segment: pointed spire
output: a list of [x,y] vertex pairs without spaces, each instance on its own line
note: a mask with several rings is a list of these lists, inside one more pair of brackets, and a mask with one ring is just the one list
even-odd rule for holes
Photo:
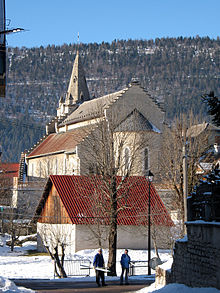
[[68,105],[76,104],[90,99],[89,93],[85,77],[85,75],[81,61],[78,50],[77,52],[74,63],[71,76],[69,85],[68,90],[66,95],[66,99],[65,103]]

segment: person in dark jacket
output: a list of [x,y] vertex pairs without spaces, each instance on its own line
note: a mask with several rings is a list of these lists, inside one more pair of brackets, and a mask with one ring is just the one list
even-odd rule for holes
[[123,285],[123,277],[125,271],[125,284],[128,285],[128,279],[129,265],[131,260],[129,255],[128,254],[128,249],[125,249],[124,254],[122,254],[120,264],[121,262],[122,271],[120,279],[120,284]]
[[96,282],[99,287],[100,287],[100,278],[102,281],[102,286],[106,286],[104,276],[104,271],[98,270],[98,268],[104,268],[105,266],[104,259],[102,254],[102,250],[100,247],[98,250],[98,253],[95,255],[93,263],[93,266],[96,271]]

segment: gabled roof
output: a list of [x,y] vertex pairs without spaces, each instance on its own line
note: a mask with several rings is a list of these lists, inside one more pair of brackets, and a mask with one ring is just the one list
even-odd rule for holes
[[0,178],[7,178],[18,177],[19,163],[0,163]]
[[45,155],[50,154],[75,150],[75,147],[88,135],[92,128],[93,127],[87,126],[89,127],[83,127],[71,130],[67,132],[59,133],[52,133],[30,153],[27,157],[28,158],[37,156],[41,156]]
[[[162,114],[164,111],[154,98],[151,97],[147,91],[142,88],[139,84],[132,83],[129,87],[123,89],[117,92],[87,101],[79,105],[77,109],[72,112],[62,123],[60,123],[58,127],[62,127],[62,126],[87,120],[104,116],[104,110],[109,108],[113,104],[117,101],[124,98],[127,94],[127,96],[132,95],[132,101],[130,101],[131,105],[130,106],[135,104],[135,100],[141,95],[145,97],[146,99],[145,103],[150,103],[151,107],[149,107],[149,116],[152,117],[152,110],[158,109]],[[132,110],[136,107],[134,106],[131,110]],[[152,104],[154,107],[152,108]]]
[[[155,131],[156,128],[146,119],[142,113],[141,113],[136,109],[134,109],[118,126],[115,130],[116,131],[133,131],[137,132],[142,131]],[[160,130],[156,131],[159,132],[159,131]]]
[[70,104],[85,101],[90,99],[90,97],[85,77],[85,75],[81,61],[78,50],[77,52],[73,66],[72,72],[70,80],[66,97],[66,104]]
[[[43,211],[43,210],[53,184],[61,201],[70,219],[73,224],[92,224],[96,223],[97,219],[103,223],[108,224],[109,220],[108,211],[110,212],[110,208],[108,194],[108,189],[105,185],[100,176],[93,176],[55,175],[51,175],[48,180],[46,187],[35,214],[35,218],[39,217]],[[121,208],[118,214],[117,220],[119,225],[147,225],[149,182],[142,176],[128,177],[121,187],[119,188],[123,177],[116,177],[118,192],[117,191],[118,203],[118,208]],[[155,225],[173,226],[173,223],[152,183],[150,184],[151,199],[151,203],[152,219]],[[103,208],[99,203],[105,203],[105,208]]]
[[94,99],[89,101],[85,101],[84,103],[80,104],[78,108],[67,117],[59,126],[59,127],[68,124],[66,125],[86,120],[89,120],[94,118],[101,117],[104,115],[104,109],[110,106],[110,104],[117,100],[120,95],[125,92],[126,89],[117,92]]

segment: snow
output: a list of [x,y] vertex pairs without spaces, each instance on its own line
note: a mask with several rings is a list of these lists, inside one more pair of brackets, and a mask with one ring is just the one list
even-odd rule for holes
[[164,270],[170,270],[173,262],[173,258],[171,255],[167,260],[167,261],[160,265],[158,266]]
[[[14,252],[11,252],[9,247],[5,245],[6,241],[9,237],[0,237],[0,270],[1,274],[0,281],[0,292],[14,292],[18,293],[25,292],[35,292],[21,287],[17,287],[10,279],[33,279],[33,281],[39,279],[43,282],[43,279],[62,282],[73,280],[73,278],[61,279],[63,280],[58,279],[54,280],[54,267],[50,256],[44,255],[30,256],[26,254],[28,250],[36,251],[36,242],[27,242],[23,244],[23,247],[15,247]],[[212,288],[190,288],[181,284],[171,284],[161,288],[155,288],[155,283],[137,292],[143,293],[152,292],[167,293],[172,292],[183,293],[187,292],[188,293],[215,293],[220,292],[219,290]],[[77,252],[73,255],[66,257],[73,259],[86,259],[92,262],[97,250],[92,249],[88,249]],[[169,270],[172,264],[172,258],[169,250],[159,250],[160,257],[163,263],[160,267]],[[148,251],[144,250],[128,250],[132,261],[142,261],[147,260]],[[95,281],[94,270],[91,270],[91,277],[74,277],[74,282]],[[120,275],[121,268],[119,263],[121,255],[124,250],[120,249],[117,252],[117,258],[118,266],[117,271]],[[105,262],[107,263],[108,255],[108,250],[104,248],[103,253]],[[144,279],[146,282],[146,275],[135,276],[131,279]],[[106,277],[106,281],[111,280],[119,280],[119,275],[116,277]],[[152,252],[152,258],[156,256],[152,250]],[[148,277],[154,280],[154,275]]]
[[176,240],[179,242],[187,242],[188,240],[188,238],[186,234],[183,238]]
[[182,284],[170,284],[165,286],[161,288],[155,288],[155,284],[153,283],[152,285],[146,288],[144,288],[135,292],[142,293],[148,293],[152,292],[157,293],[219,293],[220,291],[214,288],[191,288]]
[[209,225],[213,225],[217,226],[220,225],[220,222],[216,222],[214,221],[210,222],[202,220],[198,220],[194,221],[187,221],[186,224],[196,224],[194,225],[198,224],[202,225],[200,224]]

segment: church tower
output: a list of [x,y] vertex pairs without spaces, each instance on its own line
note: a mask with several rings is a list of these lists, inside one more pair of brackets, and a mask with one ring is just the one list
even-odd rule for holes
[[68,88],[65,99],[62,96],[59,102],[59,107],[57,110],[57,117],[60,118],[70,114],[71,113],[78,107],[78,105],[86,101],[90,100],[90,97],[86,81],[84,70],[81,61],[80,56],[78,50],[77,52],[73,66],[72,72]]

